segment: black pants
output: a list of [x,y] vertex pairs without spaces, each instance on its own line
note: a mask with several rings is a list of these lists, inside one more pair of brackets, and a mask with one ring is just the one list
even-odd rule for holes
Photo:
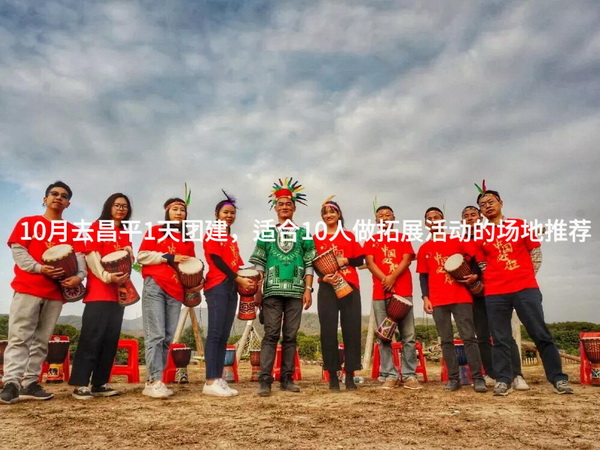
[[[482,364],[487,375],[496,380],[497,375],[493,368],[492,357],[492,346],[485,297],[475,297],[473,300],[473,314],[478,344],[481,356]],[[514,377],[518,376],[522,376],[521,361],[520,355],[517,343],[513,338],[510,344],[510,352]]]
[[320,333],[324,370],[337,371],[341,369],[340,357],[338,349],[338,315],[342,331],[344,346],[344,369],[348,372],[353,372],[361,369],[361,299],[359,290],[353,289],[352,293],[341,299],[337,299],[333,286],[328,283],[320,282],[318,293],[318,312],[320,327]]
[[121,329],[124,310],[117,302],[101,301],[93,301],[85,304],[82,320],[82,326],[77,349],[75,355],[69,384],[76,386],[87,386],[91,382],[92,386],[100,386],[108,382],[116,353]]
[[470,368],[473,379],[481,379],[481,359],[475,335],[475,329],[473,321],[472,305],[468,303],[457,303],[441,306],[437,306],[433,308],[433,317],[439,334],[441,338],[442,353],[448,370],[448,379],[459,380],[459,365],[454,344],[454,335],[452,325],[452,315],[459,331],[460,337],[464,344],[465,355]]
[[303,303],[301,298],[291,298],[276,296],[263,298],[262,307],[264,322],[264,335],[261,347],[261,368],[260,379],[269,382],[273,381],[272,373],[276,354],[276,350],[280,335],[282,335],[282,358],[280,375],[282,380],[292,376],[295,371],[295,355],[297,344],[297,333],[300,327]]

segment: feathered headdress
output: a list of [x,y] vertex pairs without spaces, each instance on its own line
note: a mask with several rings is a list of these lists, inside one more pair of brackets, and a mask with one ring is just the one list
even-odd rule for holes
[[190,205],[191,199],[191,189],[188,189],[188,187],[187,183],[184,183],[184,199],[186,207],[187,207]]
[[286,178],[284,180],[278,179],[279,185],[276,181],[273,185],[271,194],[269,196],[269,203],[271,203],[271,208],[276,205],[278,199],[284,197],[289,197],[293,202],[302,204],[306,206],[306,194],[300,192],[305,188],[297,181],[293,181],[293,178]]
[[225,191],[222,188],[221,190],[227,199],[222,202],[230,204],[237,209],[236,201],[237,201],[235,197],[231,195],[230,195]]
[[377,194],[374,198],[373,203],[373,212],[375,216],[377,213],[378,203],[377,198]]
[[481,187],[475,183],[474,184],[478,191],[480,195],[484,195],[486,193],[487,189],[485,181],[485,178],[482,182],[482,187]]

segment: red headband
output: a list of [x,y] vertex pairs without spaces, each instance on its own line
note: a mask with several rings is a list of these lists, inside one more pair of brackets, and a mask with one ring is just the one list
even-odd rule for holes
[[173,207],[174,206],[180,206],[184,208],[187,212],[187,207],[184,202],[182,202],[178,200],[177,200],[170,203],[165,207],[165,211],[167,211]]

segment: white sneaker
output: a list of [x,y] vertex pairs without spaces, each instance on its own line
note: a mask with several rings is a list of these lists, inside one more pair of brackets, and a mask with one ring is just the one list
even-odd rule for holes
[[174,394],[171,390],[166,387],[166,385],[159,380],[152,382],[146,382],[145,387],[142,394],[153,398],[166,398]]
[[202,393],[208,395],[216,396],[221,397],[229,397],[234,395],[221,384],[219,380],[215,380],[212,384],[206,384],[204,385]]
[[225,380],[221,378],[222,379],[218,379],[217,381],[224,389],[232,394],[232,396],[236,396],[240,393],[235,389],[231,388]]
[[522,376],[521,377],[520,375],[515,377],[512,384],[513,389],[520,391],[525,391],[530,390],[529,386]]
[[495,385],[495,380],[488,375],[484,375],[484,381],[485,379],[486,386],[490,387],[494,387]]

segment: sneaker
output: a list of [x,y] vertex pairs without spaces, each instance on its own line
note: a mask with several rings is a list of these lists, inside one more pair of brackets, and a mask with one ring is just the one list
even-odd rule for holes
[[483,378],[479,378],[474,380],[474,384],[473,388],[475,392],[480,393],[485,393],[488,391],[487,387],[486,382]]
[[523,391],[531,390],[529,386],[522,376],[518,375],[513,381],[512,386],[514,390]]
[[377,379],[378,382],[383,383],[386,381],[386,378],[382,376],[379,376]]
[[19,390],[18,386],[14,383],[8,383],[4,385],[4,386],[0,395],[0,400],[2,403],[9,404],[15,403],[19,401]]
[[215,380],[211,385],[205,383],[202,393],[206,395],[210,395],[220,397],[230,397],[234,395],[221,384],[219,380]]
[[40,386],[38,382],[31,383],[27,388],[21,388],[19,393],[19,397],[24,400],[38,400],[43,401],[52,399],[55,396],[51,393],[47,392]]
[[556,383],[554,387],[554,392],[558,394],[574,394],[573,390],[569,385],[567,380],[561,380],[557,382]]
[[404,385],[403,387],[407,389],[416,390],[422,389],[421,385],[416,377],[409,377],[404,381]]
[[485,379],[486,386],[490,387],[494,387],[496,382],[495,383],[495,379],[494,379],[488,375],[484,375],[484,381]]
[[382,385],[381,388],[384,389],[392,389],[396,387],[397,385],[397,380],[395,379],[386,379]]
[[166,387],[166,385],[159,380],[153,382],[147,381],[144,389],[141,394],[154,398],[166,398],[172,395],[172,391]]
[[260,381],[260,384],[258,392],[257,391],[258,396],[265,397],[271,396],[271,383],[266,381]]
[[109,397],[119,395],[118,391],[107,384],[104,384],[100,386],[93,386],[91,390],[91,394],[95,397]]
[[445,391],[456,391],[462,388],[459,380],[454,379],[450,379],[444,388]]
[[510,386],[510,385],[504,382],[497,382],[494,388],[493,393],[494,396],[506,396],[511,393],[513,389]]
[[225,380],[221,378],[222,379],[217,380],[226,391],[230,392],[232,396],[236,396],[240,393],[235,389],[231,388]]
[[93,399],[93,396],[91,391],[87,386],[83,386],[78,388],[73,391],[72,396],[74,398],[78,400],[86,400]]

